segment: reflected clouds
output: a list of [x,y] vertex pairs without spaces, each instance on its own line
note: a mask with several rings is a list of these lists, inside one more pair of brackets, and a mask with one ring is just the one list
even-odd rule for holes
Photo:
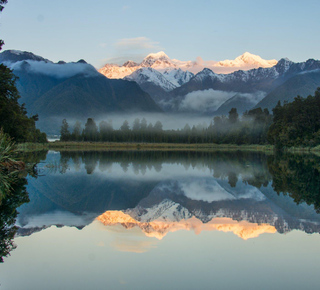
[[86,151],[62,152],[49,152],[46,161],[40,164],[41,178],[35,179],[29,178],[30,204],[26,204],[19,208],[20,214],[17,222],[19,235],[26,236],[54,225],[82,228],[90,228],[92,224],[100,224],[99,230],[105,230],[112,235],[113,241],[106,244],[102,241],[96,244],[100,247],[111,246],[120,251],[127,251],[141,253],[151,250],[169,233],[188,231],[198,234],[208,231],[230,232],[244,240],[258,237],[265,233],[286,233],[296,229],[309,233],[320,233],[320,219],[312,207],[305,204],[297,206],[289,196],[277,195],[272,186],[280,187],[280,180],[277,176],[279,161],[273,156],[255,152],[201,152],[179,151],[172,152],[156,151]]

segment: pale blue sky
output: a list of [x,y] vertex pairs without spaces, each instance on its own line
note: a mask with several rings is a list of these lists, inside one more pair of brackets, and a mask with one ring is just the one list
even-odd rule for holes
[[54,61],[76,61],[82,58],[99,68],[106,62],[122,62],[128,59],[139,61],[147,54],[161,50],[165,51],[169,57],[184,60],[194,60],[199,56],[206,60],[216,60],[233,59],[246,51],[257,54],[266,59],[287,57],[294,61],[304,61],[309,58],[320,59],[320,22],[319,18],[320,0],[289,1],[283,0],[273,1],[229,0],[219,1],[199,0],[153,1],[139,0],[125,1],[93,0],[89,1],[79,0],[9,0],[0,17],[0,38],[6,42],[4,49],[16,49],[29,51]]

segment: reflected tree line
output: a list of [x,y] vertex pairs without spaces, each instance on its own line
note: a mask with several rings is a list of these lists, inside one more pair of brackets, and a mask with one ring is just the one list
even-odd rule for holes
[[3,162],[3,149],[0,155],[0,170],[1,174],[0,183],[0,263],[3,263],[3,258],[8,256],[12,250],[16,247],[13,240],[18,228],[15,225],[18,212],[17,208],[23,204],[29,202],[29,196],[26,188],[27,184],[27,174],[37,179],[37,171],[35,165],[46,157],[46,152],[40,152],[29,154],[26,153],[15,156],[18,160],[23,160],[23,164],[25,164],[25,168],[18,170],[15,168],[9,168],[3,164],[9,160]]
[[83,163],[87,174],[91,174],[98,169],[103,172],[111,168],[112,164],[116,163],[120,164],[124,174],[128,171],[129,166],[132,165],[133,173],[144,175],[149,170],[161,171],[163,164],[172,164],[184,166],[186,170],[189,168],[207,168],[213,171],[215,178],[228,179],[231,186],[235,186],[240,174],[242,175],[242,179],[249,184],[257,186],[267,185],[271,178],[267,166],[266,158],[265,154],[258,152],[248,152],[240,151],[228,152],[218,151],[214,152],[198,151],[115,151],[111,152],[99,151],[62,151],[60,154],[60,165],[54,168],[56,172],[65,173],[69,168],[70,161],[72,160],[75,169],[79,171]]
[[[320,214],[320,157],[313,155],[298,155],[294,154],[278,155],[268,155],[258,152],[244,152],[237,151],[227,152],[157,151],[116,151],[112,152],[98,151],[66,151],[60,153],[60,163],[51,169],[63,175],[73,163],[75,170],[80,170],[83,166],[88,174],[93,174],[96,170],[105,171],[111,169],[112,164],[116,163],[120,164],[125,175],[130,165],[135,174],[146,174],[148,170],[161,171],[163,164],[177,164],[189,168],[209,168],[213,173],[213,177],[228,181],[231,187],[235,187],[238,182],[243,182],[258,188],[265,187],[271,184],[274,190],[279,194],[289,195],[298,204],[304,202],[310,205],[314,205],[315,210]],[[15,221],[18,213],[17,208],[29,200],[26,188],[27,182],[26,175],[30,173],[33,177],[37,177],[37,172],[36,171],[19,173],[10,185],[11,191],[0,201],[0,262],[15,248],[13,241],[16,230]],[[38,162],[45,159],[47,152],[25,153],[21,157],[27,162]]]
[[216,152],[182,151],[127,151],[123,152],[119,151],[110,152],[84,151],[76,151],[72,152],[61,152],[60,166],[62,174],[68,169],[70,160],[72,160],[76,169],[80,169],[83,163],[88,175],[91,174],[96,170],[104,171],[111,168],[113,163],[119,163],[123,169],[124,175],[128,170],[130,164],[135,174],[140,174],[144,175],[148,170],[153,170],[160,172],[164,163],[182,165],[187,169],[191,167],[208,168],[213,171],[213,177],[220,179],[228,180],[231,187],[235,187],[237,182],[240,180],[245,183],[259,188],[268,186],[271,183],[273,189],[279,194],[287,194],[292,197],[297,204],[305,202],[309,205],[314,205],[316,211],[320,213],[320,157],[313,155],[283,154],[269,155],[258,152],[245,152],[241,151],[227,152],[220,151]]
[[309,205],[314,205],[315,210],[320,214],[320,157],[313,155],[301,155],[288,154],[284,155],[278,155],[268,160],[268,165],[269,171],[272,176],[272,188],[278,193],[288,194],[298,204],[305,202]]

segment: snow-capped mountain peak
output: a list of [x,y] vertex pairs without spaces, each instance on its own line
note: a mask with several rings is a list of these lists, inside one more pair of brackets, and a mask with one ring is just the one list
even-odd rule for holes
[[226,60],[218,62],[219,67],[220,66],[227,67],[241,67],[247,65],[251,66],[266,67],[271,67],[277,64],[277,62],[275,59],[271,60],[265,60],[260,57],[260,56],[252,54],[248,52],[246,52],[244,53],[233,60]]
[[195,74],[201,71],[205,68],[209,68],[216,73],[223,73],[228,74],[238,70],[248,70],[261,67],[266,68],[271,67],[277,64],[277,60],[264,60],[259,56],[246,52],[233,60],[215,61],[205,61],[198,57],[196,61],[183,61],[176,59],[170,59],[168,55],[162,51],[155,53],[150,53],[143,59],[141,63],[130,61],[125,62],[122,66],[107,64],[98,71],[109,78],[122,78],[143,67],[151,67],[163,73],[164,71],[172,69],[180,69],[183,71],[188,71]]
[[140,66],[145,67],[152,67],[159,70],[168,68],[177,67],[163,51],[160,52],[156,53],[152,53],[145,57],[140,65]]
[[145,57],[145,59],[150,58],[158,59],[161,58],[165,58],[169,59],[169,57],[164,53],[166,52],[161,51],[157,53],[151,53]]
[[143,67],[135,71],[130,75],[125,77],[126,80],[129,80],[137,82],[140,86],[147,83],[152,83],[152,84],[160,87],[167,92],[168,92],[176,88],[177,86],[172,83],[164,77],[161,73],[154,69],[150,67]]
[[280,59],[276,66],[276,68],[279,74],[283,74],[288,71],[292,64],[295,64],[292,61],[287,58],[283,58],[281,59]]
[[127,61],[123,64],[123,67],[131,67],[129,68],[134,67],[140,66],[139,65],[139,64],[131,60]]
[[180,69],[174,68],[168,68],[164,70],[158,70],[152,67],[143,67],[133,72],[131,75],[125,77],[125,79],[137,82],[141,87],[145,87],[145,85],[149,86],[151,82],[155,86],[162,88],[164,91],[168,92],[188,82],[194,75],[194,74],[188,71],[184,71]]
[[206,78],[212,78],[210,79],[218,78],[218,75],[211,70],[212,69],[205,68],[204,69],[195,75],[195,80],[202,80]]
[[169,68],[162,72],[162,73],[169,81],[178,87],[188,82],[194,75],[194,74],[188,71],[183,71],[183,70],[179,68],[180,69],[173,68],[175,69]]

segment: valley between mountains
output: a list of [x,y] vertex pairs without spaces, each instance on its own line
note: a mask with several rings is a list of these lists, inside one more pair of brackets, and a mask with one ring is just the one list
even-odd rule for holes
[[182,116],[186,120],[189,115],[212,119],[216,115],[227,115],[231,108],[236,108],[239,114],[256,107],[266,108],[271,112],[278,102],[292,102],[297,95],[304,97],[312,94],[320,84],[320,61],[312,59],[297,63],[285,58],[278,60],[265,60],[258,56],[247,52],[233,60],[215,61],[205,61],[199,58],[195,61],[182,61],[170,58],[163,52],[149,54],[139,64],[129,60],[122,65],[114,64],[107,64],[98,70],[83,60],[70,63],[60,61],[56,63],[30,52],[8,50],[0,53],[0,62],[10,67],[18,78],[17,84],[21,97],[19,102],[24,103],[29,114],[38,114],[40,118],[39,125],[41,129],[49,133],[57,132],[63,118],[84,120],[90,117],[97,119],[118,114],[124,117],[129,114],[143,116],[143,114],[164,114],[172,116]]

